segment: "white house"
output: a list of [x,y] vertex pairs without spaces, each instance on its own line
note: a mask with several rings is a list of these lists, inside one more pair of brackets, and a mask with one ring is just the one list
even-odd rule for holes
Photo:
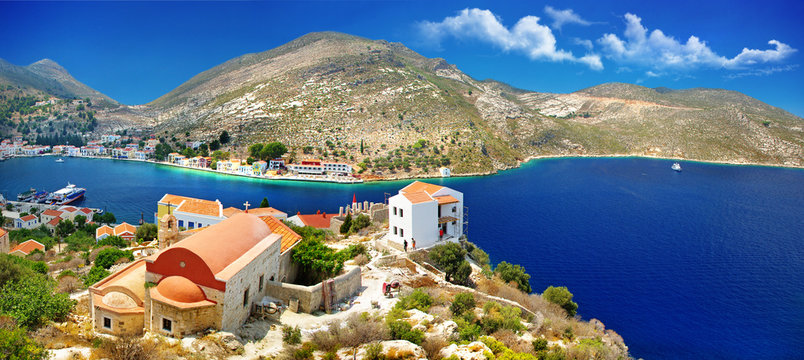
[[328,173],[340,175],[348,175],[352,174],[353,170],[352,166],[348,164],[342,163],[326,162],[321,163],[324,167],[324,171]]
[[447,187],[416,181],[399,190],[399,194],[389,198],[389,230],[388,239],[400,245],[407,241],[409,250],[413,245],[413,240],[416,240],[416,248],[426,248],[445,241],[457,241],[463,234],[463,194],[457,191]]
[[39,227],[39,218],[34,215],[26,215],[26,216],[19,218],[14,219],[14,227],[18,229],[33,229]]

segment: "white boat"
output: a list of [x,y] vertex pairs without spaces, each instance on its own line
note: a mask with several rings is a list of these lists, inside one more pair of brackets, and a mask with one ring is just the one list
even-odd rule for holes
[[682,170],[681,165],[677,162],[675,162],[671,167],[673,171],[681,172]]
[[60,163],[64,162],[63,158],[57,158],[59,159],[55,160],[55,162]]
[[61,189],[57,191],[50,194],[47,198],[46,203],[58,205],[65,205],[77,200],[83,197],[86,190],[83,188],[79,188],[72,184],[68,183],[67,187]]

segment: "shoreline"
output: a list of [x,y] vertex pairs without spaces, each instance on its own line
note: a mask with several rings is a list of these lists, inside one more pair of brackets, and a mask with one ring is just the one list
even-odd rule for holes
[[[515,170],[533,161],[559,159],[608,158],[616,159],[621,158],[668,160],[718,165],[739,166],[750,166],[804,170],[804,165],[780,164],[772,164],[753,162],[742,162],[734,160],[706,160],[634,154],[611,154],[601,155],[576,154],[572,155],[540,155],[530,156],[522,160],[518,160],[516,165],[509,166],[505,168],[484,172],[456,174],[446,177],[435,175],[421,175],[376,179],[361,179],[357,181],[340,181],[328,178],[322,179],[294,176],[270,177],[218,171],[210,168],[199,168],[150,160],[130,159],[126,158],[122,159],[109,157],[90,157],[78,156],[73,158],[132,161],[137,162],[168,166],[182,169],[202,171],[215,174],[250,178],[259,180],[276,181],[303,182],[326,183],[349,185],[401,181],[420,179],[456,178],[492,176],[504,171]],[[59,156],[59,154],[48,153],[37,155],[15,155],[14,157],[21,158],[45,156]]]

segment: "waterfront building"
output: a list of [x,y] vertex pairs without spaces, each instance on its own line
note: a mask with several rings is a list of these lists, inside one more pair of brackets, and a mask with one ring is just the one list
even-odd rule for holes
[[350,175],[353,173],[353,169],[351,165],[345,163],[329,162],[323,162],[324,171],[329,174],[342,175]]
[[76,216],[81,215],[85,217],[87,222],[91,222],[94,216],[94,212],[88,208],[79,208],[72,206],[61,206],[58,211],[61,212],[60,217],[64,219],[68,219],[74,222]]
[[40,226],[39,218],[34,215],[30,214],[28,215],[14,219],[14,227],[18,229],[32,229],[36,228]]
[[119,237],[129,242],[133,242],[136,237],[136,231],[137,231],[136,227],[130,224],[124,222],[114,227],[114,235]]
[[265,161],[259,160],[261,161],[255,161],[252,165],[252,171],[254,175],[259,175],[257,176],[264,174],[267,168],[268,164],[266,161]]
[[11,255],[23,257],[26,256],[35,250],[38,250],[44,252],[45,250],[45,246],[37,241],[31,239],[19,244],[8,252]]
[[55,218],[62,218],[63,212],[61,211],[51,209],[47,209],[40,214],[40,219],[43,223],[47,223],[54,219]]
[[271,159],[269,162],[268,169],[273,170],[279,170],[285,168],[285,163],[284,159],[278,158],[276,159]]
[[10,244],[9,234],[6,230],[1,227],[0,228],[0,253],[7,253],[9,252]]
[[388,239],[400,247],[406,240],[410,245],[415,238],[417,248],[427,248],[443,241],[458,240],[463,234],[463,194],[457,191],[447,187],[416,181],[399,190],[398,194],[389,198],[389,228]]
[[304,175],[324,175],[324,167],[321,163],[321,160],[315,159],[308,159],[306,160],[302,160],[300,164],[291,164],[287,165],[288,170],[294,173]]
[[[280,272],[280,258],[283,236],[272,231],[268,224],[256,216],[248,214],[237,214],[231,218],[196,233],[145,259],[139,260],[90,287],[90,310],[96,331],[117,335],[141,334],[143,330],[180,338],[186,335],[209,329],[235,331],[249,318],[254,303],[259,303],[268,293],[266,283],[278,279]],[[175,226],[171,215],[166,215],[166,226]]]
[[95,234],[96,241],[99,241],[109,236],[115,235],[114,234],[114,229],[111,227],[107,225],[102,225],[96,229]]

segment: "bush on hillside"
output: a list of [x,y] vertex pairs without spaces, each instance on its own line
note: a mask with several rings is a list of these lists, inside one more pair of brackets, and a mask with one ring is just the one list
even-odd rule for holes
[[417,309],[423,312],[427,312],[433,303],[433,298],[427,293],[420,289],[417,289],[407,295],[401,296],[395,306],[396,307],[404,310]]
[[6,315],[15,319],[19,325],[31,329],[35,329],[50,320],[60,320],[68,315],[74,304],[67,294],[54,293],[56,282],[44,275],[34,275],[36,276],[24,277],[16,281],[8,282],[0,289],[0,314]]
[[530,275],[526,273],[525,269],[519,265],[513,265],[504,261],[495,268],[494,273],[498,275],[504,281],[508,283],[514,282],[518,288],[524,292],[529,293],[532,291],[529,283]]
[[445,272],[446,280],[455,283],[463,284],[468,276],[466,272],[467,266],[470,274],[471,268],[465,258],[466,253],[462,246],[456,243],[448,243],[441,245],[437,245],[432,248],[429,253],[429,257],[439,268]]
[[549,286],[542,295],[544,299],[560,306],[566,311],[569,317],[574,317],[578,308],[578,304],[572,301],[573,295],[565,286],[559,287]]
[[128,251],[124,251],[117,248],[108,248],[100,251],[97,256],[95,260],[95,265],[103,268],[104,269],[108,269],[117,262],[121,259],[125,259],[129,261],[133,261],[134,259],[132,252]]
[[49,358],[49,353],[38,343],[28,337],[25,329],[8,326],[4,326],[0,328],[0,357],[4,359],[33,360],[43,360]]
[[455,295],[452,303],[450,306],[450,310],[454,316],[459,317],[469,311],[473,311],[476,305],[476,302],[474,296],[471,292],[463,292]]
[[108,246],[113,246],[119,248],[124,248],[128,246],[128,242],[124,239],[117,236],[107,236],[95,244],[95,247]]
[[112,274],[107,270],[100,266],[94,265],[90,270],[84,278],[84,285],[88,287],[102,280]]
[[397,340],[406,340],[417,345],[420,345],[424,339],[424,334],[421,330],[415,329],[417,330],[412,329],[412,325],[405,321],[401,320],[397,320],[390,323],[388,325],[390,333],[392,339]]

